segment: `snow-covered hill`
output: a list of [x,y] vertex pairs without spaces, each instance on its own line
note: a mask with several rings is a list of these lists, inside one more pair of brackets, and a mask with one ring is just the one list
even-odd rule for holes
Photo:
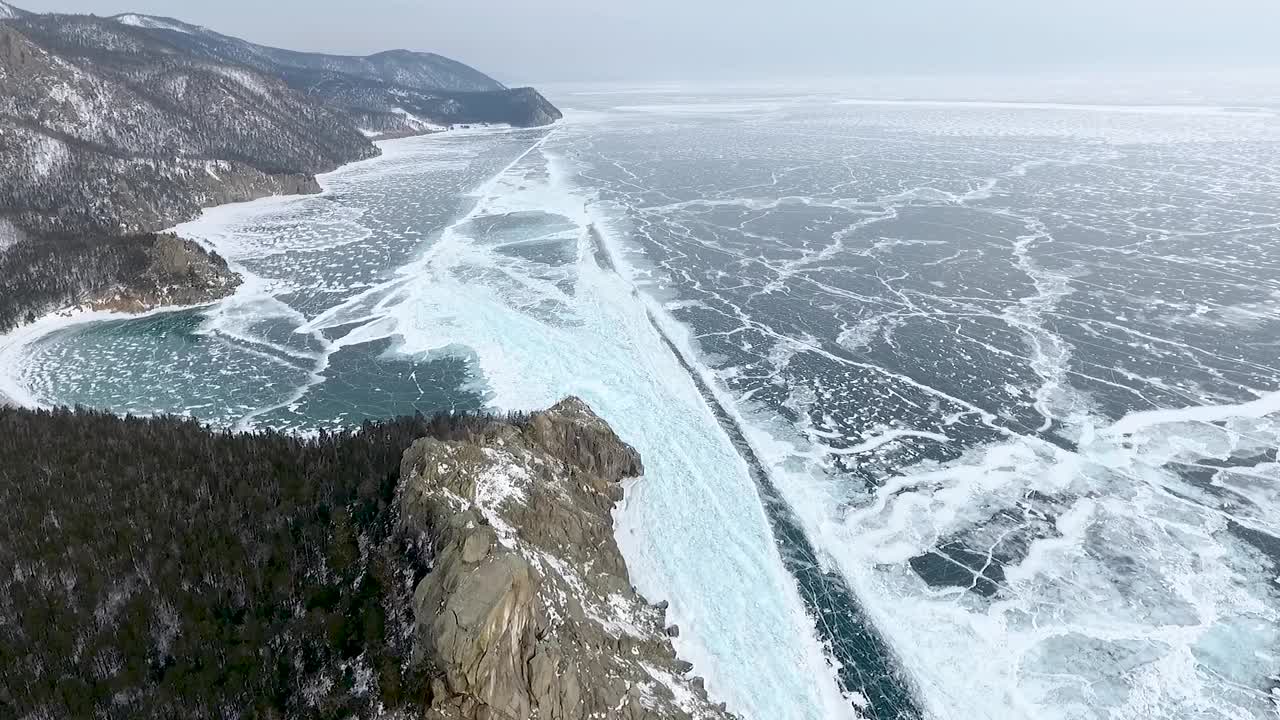
[[115,16],[111,18],[120,23],[132,26],[150,29],[171,30],[184,33],[204,31],[204,29],[195,27],[167,18],[129,13]]
[[189,37],[169,39],[185,48],[191,54],[221,61],[246,65],[270,74],[281,75],[290,70],[335,73],[365,80],[373,80],[414,89],[456,92],[474,92],[504,90],[505,86],[492,78],[468,66],[436,54],[394,50],[363,57],[299,52],[260,45],[171,18],[136,14],[122,14],[109,19],[119,23],[151,30],[176,32]]
[[160,229],[228,196],[251,195],[304,185],[306,177],[377,154],[367,135],[413,134],[459,123],[545,124],[559,117],[558,111],[531,89],[509,89],[465,65],[431,54],[394,51],[363,58],[300,53],[261,46],[169,18],[126,13],[110,18],[68,15],[38,15],[0,4],[0,115],[0,211],[30,231],[142,232]]
[[0,159],[0,205],[23,226],[35,232],[82,232],[127,233],[162,229],[223,198],[231,181],[251,196],[300,185],[304,177],[335,168],[342,163],[374,156],[377,151],[342,113],[323,106],[293,90],[281,80],[244,68],[178,55],[148,30],[96,18],[70,16],[33,16],[0,24]]
[[560,118],[557,110],[539,96],[530,96],[528,89],[510,90],[498,81],[466,65],[432,53],[393,50],[362,57],[298,52],[263,46],[166,17],[127,14],[113,17],[111,21],[149,30],[183,53],[210,61],[247,67],[257,72],[283,79],[289,86],[328,107],[347,112],[356,126],[385,136],[415,134],[443,126],[472,123],[503,123],[515,125],[542,125]]

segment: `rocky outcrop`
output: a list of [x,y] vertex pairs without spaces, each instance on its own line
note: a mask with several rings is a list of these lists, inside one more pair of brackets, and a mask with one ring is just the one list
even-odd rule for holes
[[166,306],[202,305],[230,295],[241,281],[223,259],[194,243],[169,234],[140,234],[107,238],[60,234],[20,242],[0,251],[0,333],[36,320],[40,315],[76,306],[135,312]]
[[612,512],[623,491],[621,481],[642,474],[641,458],[581,401],[572,397],[547,411],[509,421],[482,423],[457,440],[422,439],[404,456],[402,471],[401,522],[406,532],[417,532],[435,557],[432,569],[416,586],[414,655],[432,673],[426,717],[435,720],[494,720],[511,718],[656,720],[730,717],[724,709],[709,703],[700,679],[685,677],[691,667],[676,658],[662,608],[650,605],[633,590],[613,535]]
[[116,286],[87,299],[88,304],[96,309],[136,313],[167,306],[185,306],[207,304],[228,296],[242,283],[241,277],[231,271],[223,258],[207,251],[194,242],[169,234],[156,234],[152,243],[143,250],[145,260],[138,270],[122,279]]
[[535,89],[530,87],[513,89],[508,96],[503,99],[507,105],[507,113],[513,124],[529,126],[538,126],[547,125],[562,119],[563,113],[551,103]]

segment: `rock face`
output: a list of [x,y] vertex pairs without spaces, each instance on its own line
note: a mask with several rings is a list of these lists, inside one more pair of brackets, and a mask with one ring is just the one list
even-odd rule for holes
[[732,717],[708,701],[700,679],[684,676],[691,666],[676,659],[665,625],[664,609],[647,604],[631,587],[625,564],[613,538],[611,512],[622,495],[621,480],[642,474],[641,459],[581,401],[572,397],[548,411],[509,422],[484,425],[462,441],[421,440],[405,455],[402,469],[401,522],[407,532],[419,531],[434,554],[434,566],[414,590],[415,659],[428,665],[433,678],[426,717],[435,720],[493,720],[509,718],[658,720]]

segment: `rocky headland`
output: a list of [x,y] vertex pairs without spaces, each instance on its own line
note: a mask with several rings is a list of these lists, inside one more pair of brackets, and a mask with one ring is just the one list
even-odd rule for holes
[[401,524],[430,542],[436,562],[414,591],[415,656],[434,668],[427,717],[441,720],[539,717],[560,719],[613,718],[644,720],[729,717],[708,701],[700,678],[687,677],[691,666],[677,659],[670,640],[680,630],[665,623],[664,607],[650,605],[634,591],[613,535],[612,512],[623,495],[622,481],[643,473],[640,457],[579,399],[572,398],[518,423],[490,423],[462,443],[425,439],[415,444],[404,457]]

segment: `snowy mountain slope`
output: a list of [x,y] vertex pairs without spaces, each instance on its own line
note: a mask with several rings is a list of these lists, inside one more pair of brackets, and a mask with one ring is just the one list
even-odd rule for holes
[[289,85],[327,106],[345,111],[358,127],[377,130],[386,135],[412,134],[434,127],[474,123],[508,124],[518,126],[539,126],[552,123],[561,117],[560,112],[532,88],[521,88],[474,92],[453,92],[419,89],[391,84],[374,79],[364,79],[330,71],[290,70],[282,75]]
[[435,54],[396,50],[360,57],[297,52],[263,46],[169,18],[130,14],[111,17],[114,22],[149,30],[182,53],[220,63],[246,66],[260,73],[282,78],[288,85],[327,106],[347,112],[354,124],[377,135],[388,136],[415,134],[443,126],[474,123],[501,123],[532,127],[552,122],[561,117],[556,109],[528,89],[509,90],[498,81],[463,64]]
[[4,2],[0,2],[0,20],[12,19],[26,16],[30,14],[29,12],[15,7]]
[[224,174],[204,170],[214,163],[230,176],[268,192],[347,162],[374,156],[377,150],[340,114],[309,101],[277,79],[259,75],[247,69],[180,57],[144,30],[90,17],[32,16],[0,27],[0,138],[0,167],[13,170],[0,177],[0,201],[21,225],[35,231],[140,232],[161,229],[220,197]]
[[258,72],[283,79],[290,86],[326,106],[346,112],[354,124],[377,135],[390,136],[415,134],[450,125],[476,123],[502,123],[523,126],[543,125],[559,119],[560,113],[542,98],[526,89],[510,90],[496,80],[465,65],[436,54],[394,50],[363,57],[298,52],[259,45],[170,18],[129,14],[112,17],[111,21],[152,31],[180,52],[220,63],[246,66]]
[[362,57],[300,52],[263,46],[169,18],[126,13],[110,18],[116,22],[152,30],[173,31],[185,35],[186,51],[209,59],[246,65],[273,75],[281,75],[290,70],[335,73],[365,80],[371,80],[414,89],[453,92],[475,92],[504,90],[505,86],[492,78],[470,67],[440,55],[402,50],[393,50]]
[[136,14],[131,13],[118,15],[110,18],[122,24],[149,29],[172,30],[177,32],[186,33],[209,32],[205,29],[168,18]]

